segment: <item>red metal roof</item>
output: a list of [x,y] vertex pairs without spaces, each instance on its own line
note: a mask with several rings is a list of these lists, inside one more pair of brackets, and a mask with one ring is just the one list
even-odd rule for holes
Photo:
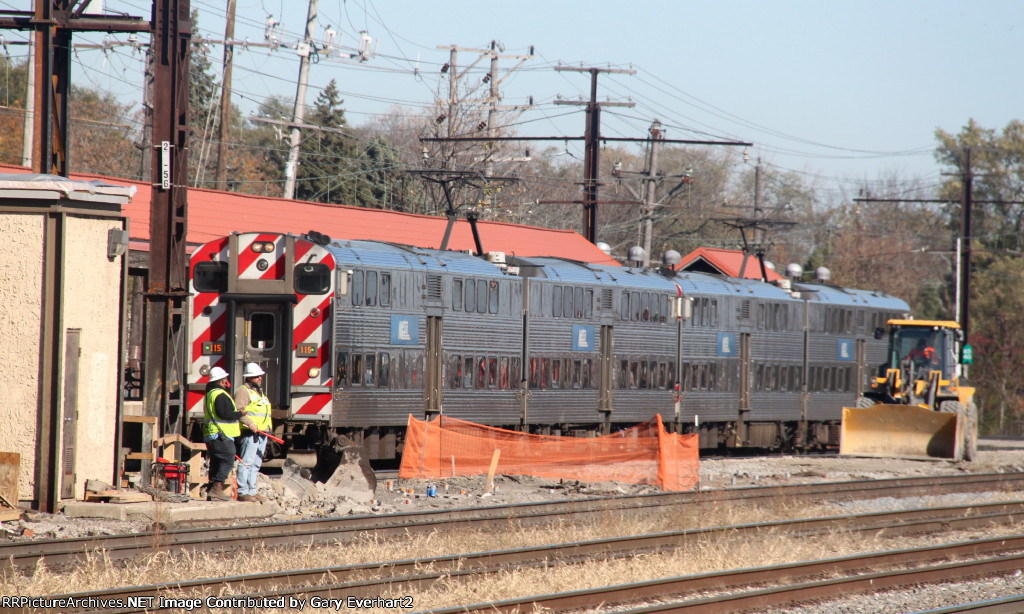
[[[702,247],[691,252],[682,258],[680,264],[676,266],[676,270],[687,270],[693,267],[699,261],[710,266],[722,274],[731,277],[740,277],[739,273],[743,264],[744,254],[741,250],[731,250],[719,248],[712,248]],[[752,256],[747,261],[743,278],[754,279],[761,279],[760,265],[756,257]],[[774,281],[783,279],[783,277],[774,271],[766,268],[767,281]]]
[[[233,232],[267,231],[300,234],[314,229],[335,239],[375,240],[431,248],[440,248],[447,222],[447,218],[330,204],[189,188],[187,243],[198,245]],[[617,265],[615,261],[575,231],[550,229],[481,220],[477,225],[484,251],[499,251],[518,256],[550,256],[591,263]],[[148,249],[151,188],[149,183],[97,175],[72,173],[72,179],[96,179],[118,185],[135,186],[138,192],[132,201],[122,211],[130,220],[129,231],[133,248]],[[476,250],[469,223],[460,218],[455,224],[449,242],[449,250]],[[1,164],[2,172],[29,173],[25,167]]]

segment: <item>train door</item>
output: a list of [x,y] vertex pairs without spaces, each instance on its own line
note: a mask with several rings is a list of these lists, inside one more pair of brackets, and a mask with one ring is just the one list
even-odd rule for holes
[[441,411],[442,405],[442,362],[443,352],[442,327],[443,321],[441,316],[428,315],[426,321],[426,363],[424,375],[424,393],[425,411],[428,418]]
[[740,446],[745,445],[748,439],[747,432],[747,423],[751,409],[750,399],[751,391],[751,364],[752,354],[750,333],[741,333],[739,337],[739,347],[740,369],[738,418],[736,428],[736,438],[735,445]]
[[245,363],[253,362],[259,364],[265,372],[263,383],[265,393],[275,407],[284,405],[289,383],[281,367],[290,330],[290,305],[268,303],[239,305],[236,310],[234,355],[231,374],[236,387],[242,383],[242,374]]
[[599,410],[604,422],[604,429],[606,434],[610,429],[611,416],[613,409],[614,367],[615,360],[614,347],[614,330],[612,325],[602,324],[600,331],[600,371],[599,384],[600,388],[599,397]]

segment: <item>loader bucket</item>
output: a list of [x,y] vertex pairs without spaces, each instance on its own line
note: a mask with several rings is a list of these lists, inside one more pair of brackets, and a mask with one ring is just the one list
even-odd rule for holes
[[840,455],[918,459],[943,459],[960,460],[959,445],[962,419],[955,413],[935,411],[922,406],[894,404],[878,404],[867,408],[843,408],[843,412],[840,436]]

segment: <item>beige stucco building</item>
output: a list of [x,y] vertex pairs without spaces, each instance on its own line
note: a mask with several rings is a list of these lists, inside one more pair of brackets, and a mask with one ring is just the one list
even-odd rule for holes
[[0,451],[20,454],[16,497],[38,509],[54,509],[61,499],[83,498],[85,481],[92,478],[115,484],[121,401],[122,335],[126,273],[127,219],[121,211],[135,193],[135,188],[47,176],[0,175],[0,380]]

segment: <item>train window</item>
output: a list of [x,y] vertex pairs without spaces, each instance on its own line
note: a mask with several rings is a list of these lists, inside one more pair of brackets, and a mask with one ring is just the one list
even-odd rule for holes
[[754,383],[754,387],[756,391],[762,391],[764,387],[764,366],[759,364],[756,368],[755,372]]
[[631,310],[630,319],[633,321],[639,321],[641,309],[640,294],[639,292],[632,292],[630,299]]
[[469,389],[473,388],[473,370],[474,362],[472,356],[466,356],[463,363],[464,367],[462,371],[462,376],[463,388]]
[[718,307],[717,300],[711,300],[711,326],[715,327],[719,325],[718,311]]
[[521,368],[521,359],[517,357],[513,357],[510,361],[509,378],[511,387],[518,387],[521,380],[522,373]]
[[499,374],[499,387],[502,389],[509,389],[510,385],[509,366],[509,361],[508,357],[500,357]]
[[574,289],[574,317],[579,319],[584,317],[584,290],[581,286]]
[[637,389],[648,389],[650,386],[650,378],[649,365],[648,361],[642,360],[638,362],[639,370],[639,375],[637,381]]
[[539,359],[535,358],[529,358],[529,387],[532,389],[536,389],[540,387],[540,378]]
[[619,371],[619,389],[627,389],[630,387],[629,372],[629,360],[621,360]]
[[380,300],[379,304],[384,307],[390,306],[391,302],[391,275],[388,273],[381,273],[380,280]]
[[640,312],[639,321],[650,321],[650,293],[646,292],[640,293]]
[[364,275],[363,271],[358,271],[358,270],[353,273],[351,293],[352,306],[358,306],[363,304],[364,280]]
[[250,315],[249,322],[249,347],[255,349],[269,350],[275,348],[276,331],[275,320],[276,322],[275,313],[255,312]]
[[488,310],[490,314],[497,314],[499,311],[499,283],[496,281],[489,281],[489,297]]
[[562,286],[552,286],[552,317],[562,317]]
[[376,271],[367,271],[365,278],[366,289],[365,290],[365,304],[368,306],[376,306],[378,287],[378,275]]
[[416,389],[421,387],[422,375],[422,354],[419,352],[415,352],[411,357],[409,363],[409,378],[407,388]]
[[710,363],[706,365],[708,384],[707,389],[713,391],[717,389],[717,363]]
[[498,361],[496,357],[488,357],[488,377],[487,384],[489,388],[496,388],[498,385]]
[[487,386],[487,361],[486,357],[480,357],[477,362],[476,379],[476,389],[485,389]]
[[[551,359],[551,370],[552,374],[551,385],[551,389],[558,389],[562,388],[562,359]],[[571,291],[569,294],[571,297]]]
[[594,364],[591,359],[584,359],[583,364],[581,378],[581,387],[585,389],[597,388],[594,384],[595,381],[592,370]]
[[692,315],[690,319],[691,327],[695,327],[699,325],[699,317],[696,317],[699,313],[700,306],[702,299],[698,297],[694,297],[692,305]]
[[337,353],[336,367],[337,371],[336,382],[337,387],[346,387],[349,385],[348,376],[348,352],[343,351]]
[[456,311],[461,311],[463,302],[463,283],[461,279],[453,279],[452,300],[452,309]]
[[228,263],[224,262],[210,262],[200,262],[196,264],[193,270],[193,284],[197,292],[227,292]]
[[390,380],[390,354],[385,352],[380,354],[380,364],[378,380],[378,386],[381,388],[388,388]]
[[474,312],[476,309],[476,286],[475,281],[471,279],[467,279],[465,282],[465,308],[466,312]]
[[622,292],[622,299],[621,304],[620,319],[625,320],[629,320],[630,308],[630,297],[628,292]]
[[391,355],[390,360],[390,375],[391,373],[390,381],[392,389],[396,389],[401,388],[403,384],[402,379],[401,372],[399,369],[399,365],[397,355]]
[[461,370],[462,364],[462,360],[461,355],[451,355],[449,359],[448,371],[447,375],[448,385],[449,389],[457,389],[461,387],[461,382],[462,374]]
[[477,286],[476,299],[476,309],[478,313],[486,313],[488,306],[488,289],[487,282],[483,280],[478,280],[476,286]]
[[582,368],[583,364],[581,360],[575,359],[572,362],[572,368],[571,389],[580,389],[582,386]]
[[363,385],[367,387],[373,387],[376,382],[376,355],[371,353],[365,356]]
[[640,362],[636,361],[630,361],[629,366],[629,387],[632,389],[637,389],[640,384]]
[[676,363],[672,362],[667,363],[666,376],[666,388],[671,389],[675,389],[676,379]]
[[583,317],[588,319],[593,316],[594,291],[590,289],[584,290],[583,307]]
[[541,371],[540,386],[542,390],[550,387],[551,377],[551,367],[550,360],[546,358],[541,358]]
[[297,294],[312,295],[319,295],[327,293],[330,288],[330,282],[331,268],[322,263],[306,263],[297,265],[294,270],[294,288]]
[[359,386],[362,380],[362,376],[363,354],[353,354],[352,359],[351,381],[353,386]]
[[564,317],[572,318],[574,314],[574,290],[570,287],[565,287],[563,290],[563,307],[562,312]]

